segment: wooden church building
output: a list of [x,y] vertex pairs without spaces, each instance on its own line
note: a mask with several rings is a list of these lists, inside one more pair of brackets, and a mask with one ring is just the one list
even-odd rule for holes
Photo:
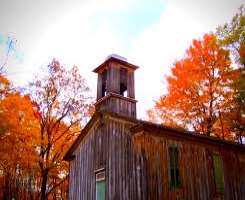
[[212,200],[216,199],[235,200],[245,200],[245,146],[190,132],[172,128],[136,119],[136,109],[134,72],[138,67],[117,56],[112,56],[93,71],[98,74],[96,111],[79,136],[65,155],[64,159],[70,162],[69,195],[69,200]]

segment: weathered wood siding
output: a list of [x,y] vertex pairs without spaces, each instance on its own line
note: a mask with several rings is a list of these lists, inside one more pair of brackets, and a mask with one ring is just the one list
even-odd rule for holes
[[[163,137],[158,137],[150,134],[140,133],[133,136],[133,142],[135,145],[135,150],[144,162],[135,164],[142,168],[144,173],[141,174],[141,179],[144,179],[147,184],[141,186],[146,192],[147,199],[152,200],[169,199],[173,200],[177,199],[192,200],[211,200],[215,199],[236,200],[245,200],[245,183],[244,185],[245,177],[245,154],[241,152],[221,147],[219,145],[215,146],[192,141]],[[168,148],[170,145],[174,145],[178,147],[179,151],[179,163],[181,186],[177,189],[170,189],[169,184],[169,171],[168,173],[169,165]],[[225,187],[224,192],[224,196],[216,194],[212,161],[212,153],[219,153],[223,161]]]
[[109,112],[113,112],[122,115],[132,117],[136,117],[136,101],[133,99],[126,98],[121,96],[119,98],[116,94],[112,94],[109,96],[104,98],[103,101],[96,104],[96,110],[102,112],[106,111]]
[[134,100],[135,96],[135,85],[134,76],[134,72],[132,71],[128,71],[128,77],[127,81],[128,89],[128,97],[133,98]]
[[[75,157],[70,163],[70,185],[69,198],[72,200],[95,200],[95,190],[96,182],[95,171],[104,167],[106,176],[106,200],[156,200],[160,199],[175,200],[212,200],[216,199],[233,200],[245,200],[245,157],[244,148],[236,148],[232,145],[212,142],[198,138],[181,135],[177,136],[171,132],[158,134],[141,131],[134,134],[130,132],[130,128],[139,122],[135,120],[130,121],[123,118],[117,118],[109,114],[105,114],[94,121],[88,132],[74,152]],[[169,184],[169,156],[168,147],[172,145],[178,147],[179,153],[179,165],[181,186],[177,189],[170,189]],[[224,196],[216,194],[213,170],[212,153],[218,153],[221,157],[223,161],[224,177]]]
[[92,127],[75,152],[75,159],[70,162],[70,185],[69,198],[72,200],[95,200],[95,170],[104,167],[106,174],[106,199],[111,200],[123,200],[144,199],[137,196],[137,189],[136,176],[141,177],[134,169],[136,160],[132,150],[131,136],[129,134],[129,129],[132,125],[132,123],[110,119],[108,116],[99,120]]

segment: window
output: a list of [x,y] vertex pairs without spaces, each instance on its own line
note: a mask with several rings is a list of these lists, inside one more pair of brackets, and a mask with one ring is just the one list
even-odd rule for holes
[[105,200],[105,189],[106,185],[105,180],[105,172],[102,168],[102,171],[100,170],[96,172],[96,200]]
[[127,97],[127,87],[123,84],[121,82],[120,87],[120,95],[125,96],[123,97]]
[[172,189],[176,188],[180,186],[180,176],[179,171],[178,154],[178,148],[176,146],[172,146],[168,148],[169,154],[169,185],[171,189]]
[[102,97],[106,96],[106,87],[104,83],[102,86]]
[[217,154],[213,154],[213,162],[214,178],[215,180],[216,192],[219,193],[223,194],[224,190],[224,180],[223,169],[223,165],[221,157]]
[[127,81],[128,73],[126,69],[122,68],[120,70],[120,95],[123,95],[121,96],[127,97]]
[[107,75],[107,71],[105,69],[102,74],[102,97],[106,96],[107,89],[106,88]]

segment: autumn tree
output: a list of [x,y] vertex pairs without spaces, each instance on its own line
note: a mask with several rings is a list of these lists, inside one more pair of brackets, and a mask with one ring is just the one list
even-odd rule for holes
[[36,116],[36,112],[32,102],[28,96],[24,96],[17,92],[13,92],[8,94],[4,98],[0,100],[0,169],[1,173],[0,178],[1,178],[0,185],[2,194],[0,194],[0,198],[7,199],[17,198],[19,199],[24,197],[24,194],[28,195],[29,199],[32,195],[32,185],[29,184],[31,180],[31,175],[37,167],[37,154],[35,148],[35,146],[37,139],[35,136],[38,130],[38,123]]
[[238,78],[234,80],[231,86],[235,92],[234,101],[235,99],[235,106],[230,110],[229,119],[230,123],[232,127],[232,131],[236,133],[236,134],[241,144],[243,140],[242,138],[245,137],[245,7],[243,4],[239,9],[238,13],[232,18],[231,22],[226,23],[222,26],[218,27],[217,32],[218,37],[220,42],[222,46],[230,50],[232,54],[234,59],[234,63],[236,64],[236,68],[233,72],[239,74]]
[[8,79],[0,72],[0,99],[3,99],[4,95],[5,97],[6,95],[10,90],[10,83]]
[[17,89],[13,87],[12,83],[6,78],[6,68],[8,65],[8,61],[11,55],[16,53],[15,46],[16,41],[11,37],[6,38],[0,35],[0,37],[3,37],[0,43],[3,50],[0,59],[0,199],[22,199],[26,198],[31,199],[35,198],[35,190],[38,188],[33,188],[35,184],[34,175],[37,168],[37,154],[35,145],[37,141],[35,136],[38,129],[37,117],[36,114],[35,107],[28,95],[24,95],[17,91]]
[[[89,89],[84,78],[80,75],[77,66],[67,71],[58,61],[54,60],[48,65],[46,74],[41,78],[37,78],[36,81],[31,84],[32,99],[37,103],[39,116],[39,123],[40,129],[38,136],[40,140],[39,145],[39,165],[41,177],[41,198],[42,200],[46,199],[50,192],[52,192],[56,186],[61,184],[67,174],[67,163],[62,160],[64,154],[76,135],[80,132],[81,122],[87,116],[88,112],[90,98],[88,96]],[[53,181],[54,178],[60,181]]]
[[185,58],[175,62],[175,63],[171,70],[171,75],[167,76],[168,90],[167,94],[160,97],[160,98],[156,103],[154,108],[150,112],[156,115],[164,125],[166,122],[165,117],[161,117],[168,113],[167,122],[176,126],[192,129],[206,135],[212,135],[216,134],[219,138],[223,136],[217,135],[214,131],[214,125],[219,118],[219,114],[223,113],[232,99],[233,91],[228,87],[234,77],[231,73],[231,62],[229,56],[229,52],[221,47],[218,43],[216,36],[212,34],[205,34],[202,40],[193,40],[192,44],[186,52]]

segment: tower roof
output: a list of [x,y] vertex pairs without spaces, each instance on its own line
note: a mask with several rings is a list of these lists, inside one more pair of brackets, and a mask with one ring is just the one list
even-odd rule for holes
[[102,71],[103,71],[103,70],[109,62],[115,62],[121,64],[123,66],[128,68],[132,70],[135,70],[139,68],[139,66],[137,66],[126,61],[127,60],[121,59],[117,56],[111,55],[113,56],[111,56],[103,62],[103,63],[93,70],[93,72],[98,73]]

